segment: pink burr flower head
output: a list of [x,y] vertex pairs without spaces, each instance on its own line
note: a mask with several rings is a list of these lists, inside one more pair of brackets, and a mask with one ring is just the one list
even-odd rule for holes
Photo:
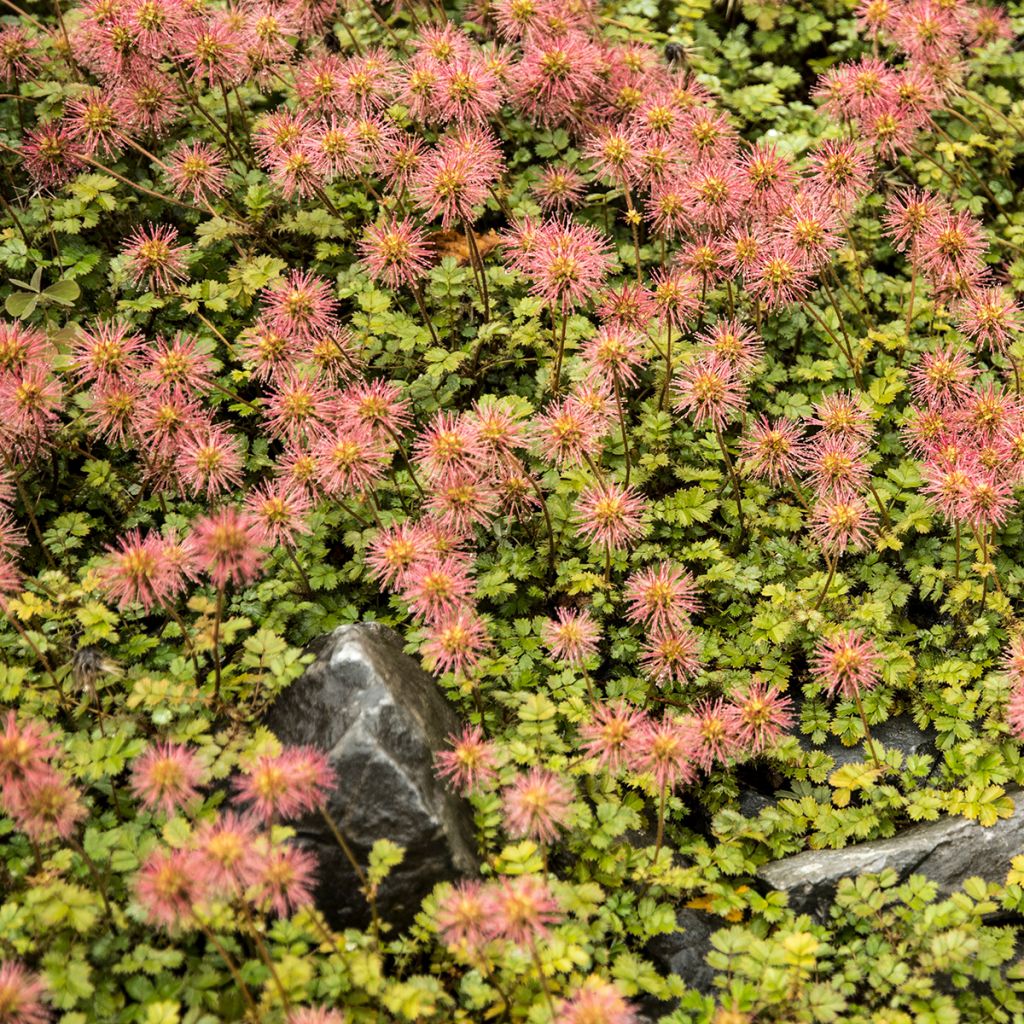
[[205,203],[224,194],[228,169],[223,152],[210,144],[199,142],[183,142],[165,157],[166,172],[175,195],[181,198],[188,198],[195,203]]
[[187,255],[191,252],[189,245],[178,245],[179,232],[174,226],[149,224],[135,229],[127,239],[122,251],[128,276],[136,286],[158,292],[172,291],[178,282],[188,279]]
[[605,429],[602,419],[571,396],[551,403],[535,420],[531,431],[536,449],[543,458],[559,466],[574,466],[583,465],[597,454]]
[[740,448],[743,468],[754,477],[765,479],[777,486],[784,480],[789,480],[801,464],[804,442],[802,431],[798,425],[784,418],[772,420],[763,415],[751,424],[749,434],[740,441]]
[[255,516],[231,506],[225,506],[215,512],[198,518],[193,523],[187,546],[197,565],[217,587],[224,587],[230,582],[240,585],[251,582],[256,578],[265,558],[265,553],[261,547],[265,536]]
[[286,747],[279,755],[262,755],[246,768],[243,775],[235,780],[235,789],[238,800],[248,805],[256,815],[267,820],[275,818],[287,820],[297,818],[318,808],[323,804],[335,782],[334,772],[323,753],[311,747]]
[[693,759],[697,750],[697,736],[692,721],[669,716],[658,720],[648,720],[637,733],[631,745],[629,767],[639,774],[650,774],[657,790],[673,790],[680,784],[687,784],[694,780],[696,774]]
[[732,417],[742,410],[746,403],[746,387],[734,366],[715,353],[699,357],[682,368],[674,380],[673,386],[676,397],[675,408],[679,411],[689,413],[697,424],[709,422],[720,431]]
[[981,223],[967,211],[955,212],[946,210],[939,213],[925,224],[918,237],[915,249],[915,258],[923,271],[933,278],[938,279],[952,275],[970,275],[977,272],[982,257],[988,249],[988,242]]
[[506,831],[514,838],[531,838],[540,843],[549,843],[558,838],[570,815],[574,794],[558,774],[537,768],[533,768],[519,776],[504,792],[503,801]]
[[591,974],[573,996],[559,1004],[553,1024],[635,1024],[639,1019],[637,1012],[628,1002],[621,991],[613,984]]
[[716,764],[724,766],[743,752],[741,716],[737,708],[720,697],[712,699],[706,698],[694,705],[692,720],[696,745],[693,755],[693,761],[706,771],[710,771]]
[[426,627],[427,638],[421,650],[425,664],[432,672],[452,672],[459,678],[466,678],[479,663],[490,645],[485,621],[474,611],[466,608],[460,608],[439,616]]
[[429,221],[440,215],[442,227],[446,229],[460,222],[470,222],[474,219],[473,208],[484,203],[489,196],[489,189],[502,169],[503,162],[497,142],[488,130],[476,129],[462,134],[445,136],[434,150],[427,154],[411,179],[410,190],[413,198]]
[[746,694],[733,700],[738,713],[741,744],[748,752],[755,756],[776,743],[794,723],[793,704],[791,698],[760,680],[753,678]]
[[441,481],[460,471],[475,472],[485,455],[486,450],[480,441],[476,426],[470,417],[444,411],[437,413],[415,442],[414,449],[418,468],[422,469],[431,481]]
[[819,496],[852,497],[869,481],[869,470],[864,460],[866,451],[862,442],[821,433],[808,447],[803,458],[803,466]]
[[581,492],[576,505],[576,521],[577,531],[587,542],[611,549],[626,549],[644,534],[645,528],[642,517],[646,507],[644,499],[636,488],[623,486],[613,482],[603,481],[585,487]]
[[556,611],[554,619],[545,620],[541,628],[542,640],[554,660],[562,660],[577,668],[584,667],[588,659],[596,653],[601,629],[587,610],[574,610],[561,606]]
[[363,421],[343,420],[334,430],[323,433],[311,449],[316,466],[315,474],[317,483],[326,494],[344,496],[371,490],[386,473],[392,457],[390,447]]
[[545,167],[533,188],[533,192],[545,213],[564,213],[576,206],[582,197],[585,189],[585,182],[581,175],[566,165],[551,165]]
[[43,726],[31,721],[19,721],[12,709],[0,723],[3,727],[0,733],[0,798],[9,799],[15,790],[42,780],[49,771],[48,762],[58,758],[61,752],[53,735],[44,730]]
[[762,341],[752,328],[734,319],[721,319],[715,325],[700,336],[699,340],[706,345],[710,353],[719,357],[735,368],[743,376],[750,375],[762,358],[764,350]]
[[20,785],[5,796],[7,803],[6,810],[17,828],[37,843],[47,843],[57,840],[70,840],[77,830],[79,822],[89,814],[81,798],[81,793],[54,769],[47,768],[25,777]]
[[935,407],[959,403],[969,395],[972,383],[978,372],[966,351],[952,343],[923,353],[919,362],[910,375],[912,393],[915,399]]
[[605,325],[584,346],[582,354],[589,374],[598,380],[611,380],[621,389],[632,387],[637,381],[636,370],[643,365],[644,359],[643,351],[644,341],[640,335],[618,325]]
[[980,289],[965,299],[957,309],[957,324],[962,333],[975,344],[1004,353],[1024,326],[1024,315],[1019,305],[1005,289],[994,287]]
[[491,926],[489,905],[485,888],[481,882],[473,880],[455,883],[438,900],[435,921],[438,933],[445,944],[452,952],[464,949],[474,953],[487,943]]
[[876,686],[881,680],[880,664],[881,658],[873,641],[857,629],[840,631],[819,641],[812,664],[812,674],[816,682],[823,686],[829,695],[839,694],[848,699]]
[[397,288],[403,285],[417,287],[417,282],[425,276],[429,267],[429,258],[433,250],[423,231],[407,217],[400,219],[392,215],[392,219],[367,228],[359,248],[363,264],[374,279],[383,281],[389,288]]
[[860,551],[867,547],[877,529],[877,516],[862,497],[855,495],[822,496],[815,504],[811,516],[811,533],[821,548],[831,557],[851,549]]
[[489,938],[503,939],[522,946],[529,946],[547,934],[551,926],[557,923],[562,916],[557,902],[546,881],[531,875],[518,875],[501,881],[489,894],[487,902],[487,915],[486,932]]
[[[28,971],[22,964],[12,960],[0,961],[0,1023],[5,1024],[46,1024],[52,1017],[45,1003],[47,988],[42,979],[37,975]],[[0,47],[4,40],[0,34]]]
[[628,764],[631,745],[639,731],[645,727],[647,719],[643,712],[620,701],[612,704],[598,704],[593,707],[590,720],[580,727],[581,748],[587,756],[594,757],[602,769],[613,775]]
[[304,1007],[290,1011],[286,1019],[286,1024],[345,1024],[345,1015],[339,1010],[323,1007]]
[[139,530],[132,530],[120,540],[116,546],[107,548],[108,554],[99,571],[99,585],[106,595],[120,605],[137,604],[148,612],[154,607],[165,604],[180,592],[186,582],[182,566],[169,558],[164,539],[153,533],[143,535]]
[[89,328],[80,330],[73,349],[75,370],[80,380],[87,382],[105,383],[109,381],[132,376],[139,366],[144,340],[129,324],[116,320],[107,320],[94,322]]
[[296,270],[290,272],[283,280],[264,289],[262,295],[263,313],[268,327],[286,336],[293,336],[301,342],[313,341],[338,330],[337,300],[328,281],[309,272]]
[[375,579],[385,587],[403,589],[408,581],[408,573],[415,562],[431,552],[421,528],[406,520],[377,531],[367,549],[366,563]]
[[135,760],[132,767],[131,787],[134,794],[146,809],[161,811],[168,816],[192,802],[199,794],[198,786],[204,781],[204,770],[194,752],[182,744],[166,742],[156,744]]
[[173,933],[181,930],[193,920],[196,906],[204,900],[208,893],[208,878],[201,869],[201,862],[192,851],[155,848],[146,859],[135,879],[135,895],[149,922],[162,927]]
[[678,627],[658,627],[650,631],[641,649],[640,660],[641,669],[661,688],[667,683],[680,683],[689,681],[700,669],[699,642],[697,635],[689,628]]
[[923,231],[930,226],[945,209],[941,200],[932,193],[914,188],[897,189],[886,201],[886,214],[883,220],[885,232],[891,239],[898,250],[905,253],[914,250]]
[[701,604],[695,580],[691,574],[669,562],[661,562],[654,566],[633,573],[626,582],[624,596],[628,604],[626,616],[633,623],[646,626],[671,628],[685,624],[691,615],[699,611]]
[[282,917],[286,917],[301,909],[312,907],[317,861],[314,854],[289,843],[276,843],[262,836],[255,847],[251,865],[255,904],[266,912],[272,912]]
[[802,257],[789,241],[781,239],[774,239],[765,245],[750,268],[746,276],[748,287],[769,310],[776,310],[803,300],[810,288],[811,281],[810,274]]
[[256,519],[263,534],[270,544],[294,547],[299,534],[309,534],[310,529],[305,520],[312,508],[312,502],[307,492],[291,480],[279,479],[264,481],[251,490],[245,500],[245,510]]
[[450,750],[439,752],[435,758],[435,768],[438,775],[444,778],[464,795],[471,794],[496,776],[496,757],[494,745],[486,740],[480,726],[465,726],[461,733],[448,736]]
[[474,590],[474,585],[463,560],[454,555],[439,555],[414,563],[407,575],[402,597],[408,603],[413,614],[424,619],[429,624],[437,624],[465,608]]
[[181,443],[176,469],[179,476],[191,493],[209,500],[241,484],[243,467],[241,447],[242,439],[222,426],[214,425],[197,430]]
[[564,313],[585,303],[601,286],[611,267],[611,258],[607,242],[600,231],[592,227],[565,220],[550,222],[541,229],[535,240],[528,271],[533,283],[531,291],[551,306]]

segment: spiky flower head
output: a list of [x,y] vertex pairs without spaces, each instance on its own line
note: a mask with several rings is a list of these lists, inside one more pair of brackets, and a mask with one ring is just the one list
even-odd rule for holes
[[465,795],[477,790],[496,776],[496,756],[494,744],[486,740],[481,727],[466,725],[460,733],[449,736],[448,741],[451,749],[440,752],[435,756],[435,768],[438,774]]
[[367,227],[359,247],[363,263],[373,279],[382,280],[389,288],[397,288],[403,285],[416,287],[418,281],[426,275],[433,246],[427,241],[425,232],[408,217],[398,218],[392,214],[391,220]]
[[576,610],[565,607],[558,607],[555,613],[555,618],[546,620],[541,627],[542,640],[553,659],[565,661],[575,667],[584,667],[587,659],[596,653],[601,629],[588,610]]
[[519,775],[511,785],[505,789],[503,797],[506,830],[513,838],[531,838],[541,843],[549,843],[557,839],[569,816],[574,794],[558,774],[536,767]]
[[840,694],[848,700],[881,683],[881,657],[873,641],[857,629],[846,629],[818,641],[812,663],[813,678],[831,695]]
[[170,225],[147,224],[137,227],[125,241],[121,254],[124,259],[127,273],[136,286],[158,292],[172,291],[178,282],[188,279],[187,258],[191,250],[187,244],[178,244],[179,234],[178,229]]
[[645,526],[642,517],[646,507],[646,502],[638,490],[608,481],[602,481],[586,486],[581,493],[576,505],[576,518],[577,532],[589,543],[613,549],[625,549],[644,534]]
[[181,744],[169,742],[160,742],[135,759],[133,764],[131,786],[133,793],[147,809],[161,811],[168,816],[192,802],[199,794],[198,786],[203,782],[205,772],[194,751]]

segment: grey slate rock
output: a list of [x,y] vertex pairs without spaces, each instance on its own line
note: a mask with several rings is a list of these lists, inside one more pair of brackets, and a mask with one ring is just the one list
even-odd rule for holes
[[[380,916],[399,928],[409,924],[435,883],[477,871],[471,808],[434,777],[433,758],[460,723],[431,677],[403,652],[400,638],[392,631],[373,622],[340,627],[316,643],[317,657],[300,678],[279,696],[265,722],[285,745],[310,745],[326,753],[338,779],[327,806],[362,865],[375,841],[385,837],[405,848],[404,859],[385,880],[378,897]],[[355,873],[320,816],[311,816],[296,824],[300,841],[319,856],[317,904],[334,927],[365,926],[370,916]]]
[[741,790],[738,799],[738,810],[744,817],[755,818],[764,810],[774,804],[774,800],[753,789],[746,788]]
[[940,896],[945,896],[961,888],[966,879],[977,875],[990,882],[1004,879],[1012,857],[1024,851],[1024,793],[1013,792],[1016,805],[1013,815],[987,828],[962,818],[949,818],[908,828],[891,838],[858,844],[841,850],[807,851],[765,864],[758,871],[758,878],[772,889],[786,891],[792,909],[821,916],[826,913],[841,879],[893,869],[904,880],[912,874],[923,874],[937,884]]
[[728,927],[728,923],[718,916],[692,908],[684,907],[677,911],[677,925],[679,930],[655,936],[647,943],[646,954],[662,973],[675,973],[690,987],[704,993],[712,992],[715,973],[706,962],[707,954],[712,951],[711,937],[719,928]]
[[[936,742],[937,734],[933,728],[922,730],[917,726],[910,714],[902,713],[872,728],[872,737],[882,746],[888,749],[898,749],[905,757],[927,754],[939,760]],[[837,736],[829,735],[822,746],[814,745],[806,734],[794,732],[801,746],[807,752],[819,751],[833,758],[836,768],[869,760],[869,755],[863,741],[851,746],[844,745]],[[756,789],[742,784],[738,800],[738,811],[748,818],[756,818],[760,812],[775,803],[776,799],[765,794],[768,788],[763,785],[758,786],[755,781]]]
[[[928,754],[935,756],[937,752],[936,743],[937,735],[933,729],[921,730],[909,714],[904,713],[895,716],[878,725],[872,727],[872,736],[878,744],[890,749],[898,749],[905,756]],[[836,768],[849,764],[870,760],[863,740],[852,746],[845,746],[837,737],[830,735],[822,747],[812,745],[808,736],[800,734],[799,739],[802,747],[808,751],[821,751],[834,758]]]

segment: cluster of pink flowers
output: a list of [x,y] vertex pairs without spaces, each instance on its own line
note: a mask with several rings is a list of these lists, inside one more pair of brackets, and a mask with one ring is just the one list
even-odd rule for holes
[[86,817],[88,810],[81,792],[57,766],[62,753],[54,736],[38,723],[31,721],[19,721],[14,711],[7,711],[0,733],[0,810],[11,819],[17,829],[39,844],[74,839],[80,822]]
[[439,900],[435,918],[438,933],[449,949],[478,960],[489,943],[502,941],[529,947],[548,934],[551,928],[564,916],[547,882],[532,875],[519,875],[490,882],[468,881],[455,885]]
[[[792,723],[792,700],[781,691],[755,678],[745,693],[729,698],[704,698],[689,715],[656,717],[622,701],[594,704],[588,721],[579,730],[579,749],[601,771],[617,778],[624,773],[650,774],[659,790],[693,782],[699,770],[707,771],[758,756],[777,743]],[[519,773],[501,788],[506,830],[514,837],[529,837],[543,843],[553,840],[570,820],[575,793],[566,778],[556,772],[535,768]],[[437,756],[438,773],[464,794],[486,791],[498,785],[501,756],[493,743],[485,739],[479,727],[468,727],[450,739],[451,748]]]
[[[468,881],[453,885],[439,897],[433,920],[441,939],[452,954],[472,964],[484,962],[501,946],[507,944],[527,948],[536,956],[537,947],[565,917],[547,881],[532,875],[519,875],[486,882]],[[553,1024],[635,1024],[639,1017],[617,986],[597,975],[590,975],[569,998],[558,1000]]]
[[[814,407],[814,413],[802,424],[783,418],[773,420],[763,415],[754,421],[740,443],[745,472],[775,484],[784,483],[793,488],[803,501],[806,496],[801,486],[800,479],[810,486],[812,503],[809,512],[811,534],[830,559],[850,549],[860,550],[866,547],[878,528],[878,513],[869,506],[866,496],[870,488],[869,458],[874,430],[869,412],[855,394],[839,391],[823,397]],[[805,432],[808,427],[814,431],[809,437]]]
[[[244,899],[261,912],[286,916],[311,905],[317,860],[311,853],[276,836],[273,824],[296,819],[321,808],[334,778],[323,754],[309,748],[289,747],[279,754],[258,756],[235,781],[236,801],[243,811],[226,811],[199,820],[188,845],[173,849],[156,846],[143,863],[135,881],[135,895],[150,922],[169,929],[191,928],[201,924],[201,909],[210,901]],[[196,806],[205,773],[194,751],[181,744],[161,743],[144,753],[133,763],[132,788],[143,807],[169,815]]]

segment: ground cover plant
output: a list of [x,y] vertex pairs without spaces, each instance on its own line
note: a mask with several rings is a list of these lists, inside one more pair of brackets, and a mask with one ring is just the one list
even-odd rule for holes
[[[653,999],[671,1021],[1020,1021],[1024,1011],[1015,945],[1024,863],[1007,864],[1005,886],[975,880],[947,899],[925,878],[882,875],[843,882],[827,922],[799,915],[752,883],[757,866],[784,854],[890,836],[908,824],[956,814],[989,826],[1012,813],[1024,724],[1021,357],[1024,205],[1018,195],[1024,127],[1023,7],[937,0],[740,4],[512,0],[339,5],[328,0],[97,0],[73,6],[3,2],[0,30],[0,298],[0,1022],[513,1021],[626,1024]],[[474,805],[482,877],[437,887],[407,930],[374,914],[367,930],[332,931],[312,902],[316,860],[293,842],[295,819],[317,811],[332,780],[321,753],[281,747],[259,719],[309,662],[303,645],[336,625],[367,619],[395,627],[466,721],[436,770]],[[646,947],[688,902],[719,916],[710,995],[655,969]],[[933,752],[905,756],[871,734],[898,713],[935,733]],[[360,869],[367,906],[403,851],[384,841]],[[751,786],[779,798],[754,816],[740,813],[739,792]],[[830,734],[862,754],[841,768],[819,746]]]

